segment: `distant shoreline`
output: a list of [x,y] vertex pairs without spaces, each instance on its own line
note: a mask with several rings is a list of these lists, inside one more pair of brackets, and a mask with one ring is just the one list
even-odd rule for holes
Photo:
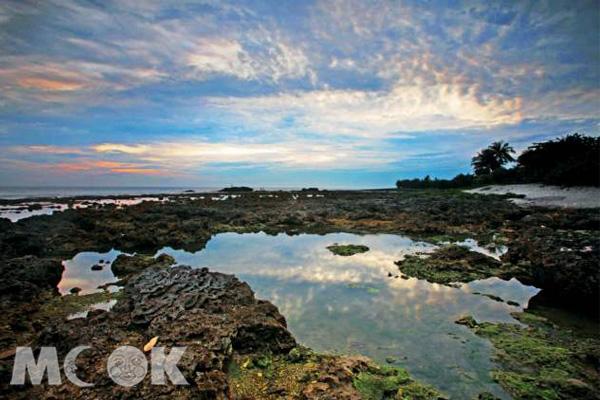
[[[202,193],[214,193],[228,186],[214,187],[129,187],[124,186],[120,187],[64,187],[58,186],[54,187],[18,187],[0,186],[0,204],[11,204],[24,201],[35,201],[56,200],[67,201],[71,199],[87,200],[91,199],[112,198],[126,198],[143,196],[190,195]],[[341,191],[395,190],[395,188],[320,188],[320,190]],[[271,188],[267,187],[261,188],[255,186],[254,191],[264,190],[268,192],[281,191],[300,191],[303,187],[275,187]]]

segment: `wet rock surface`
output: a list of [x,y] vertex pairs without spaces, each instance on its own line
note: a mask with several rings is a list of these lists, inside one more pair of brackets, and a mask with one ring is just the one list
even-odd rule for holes
[[44,321],[36,320],[36,315],[43,303],[57,293],[56,286],[61,278],[63,268],[61,262],[55,259],[40,259],[34,256],[25,256],[6,260],[0,260],[0,312],[2,316],[0,327],[0,352],[9,356],[16,346],[29,342],[36,332],[42,328]]
[[357,254],[364,253],[369,251],[369,247],[362,245],[340,245],[334,244],[326,248],[334,254],[341,256],[351,256]]
[[600,380],[598,374],[600,354],[600,341],[596,335],[589,337],[580,337],[574,342],[572,332],[559,328],[542,317],[527,313],[513,313],[513,317],[524,325],[510,324],[479,323],[470,316],[459,319],[456,323],[466,326],[476,334],[491,341],[495,348],[495,359],[501,367],[493,372],[493,378],[511,395],[516,399],[575,399],[588,400],[597,399],[600,395]]
[[[94,349],[82,354],[77,363],[79,379],[97,384],[90,388],[80,388],[67,381],[58,386],[36,386],[9,393],[11,397],[36,398],[161,398],[167,394],[180,398],[227,398],[230,391],[226,372],[233,354],[260,352],[277,354],[288,351],[296,346],[295,340],[287,330],[284,318],[271,303],[255,299],[248,285],[239,281],[233,276],[184,267],[167,268],[154,266],[130,279],[125,288],[122,298],[110,312],[96,312],[87,318],[61,322],[45,327],[35,346],[57,346],[60,360],[76,345],[91,345]],[[158,345],[167,347],[167,353],[173,346],[188,346],[178,366],[189,385],[178,387],[174,385],[154,386],[150,384],[150,374],[139,384],[131,388],[114,385],[106,372],[106,360],[116,347],[128,345],[141,349],[149,339],[156,336],[160,337]]]
[[155,258],[155,257],[147,255],[138,255],[130,256],[125,254],[121,254],[115,259],[111,265],[111,269],[116,277],[123,278],[129,275],[138,273],[150,267],[167,267],[172,265],[176,262],[173,258],[165,254],[162,254]]
[[426,280],[432,283],[449,284],[455,282],[470,282],[474,280],[487,278],[493,276],[497,276],[501,278],[511,278],[511,265],[504,265],[500,262],[488,256],[472,251],[465,247],[456,245],[449,245],[442,247],[430,254],[418,255],[413,256],[408,254],[404,260],[396,262],[403,274],[408,276]]
[[[0,369],[2,376],[2,395],[17,398],[136,398],[140,397],[223,398],[231,394],[230,367],[242,356],[265,353],[285,356],[295,342],[285,327],[285,321],[272,304],[255,300],[248,286],[226,275],[172,266],[169,257],[121,256],[110,267],[123,280],[124,292],[111,312],[93,311],[88,318],[64,322],[64,312],[55,311],[56,287],[62,272],[61,259],[70,258],[82,251],[154,252],[166,246],[194,251],[202,249],[213,234],[224,232],[309,233],[396,233],[435,243],[441,238],[451,241],[473,236],[483,244],[504,244],[509,249],[500,262],[465,249],[443,248],[425,260],[407,259],[400,265],[403,273],[436,282],[466,281],[490,276],[515,277],[525,283],[542,288],[538,301],[544,303],[555,302],[597,315],[599,294],[600,218],[599,210],[523,209],[505,200],[507,196],[480,196],[449,190],[404,190],[392,191],[319,192],[319,197],[299,192],[252,192],[222,201],[213,201],[210,195],[194,194],[175,196],[167,203],[149,202],[122,208],[110,205],[68,210],[50,215],[27,218],[14,223],[0,218],[0,310],[2,314]],[[194,350],[187,353],[180,367],[190,384],[185,390],[172,386],[156,388],[145,383],[129,391],[119,391],[101,368],[111,351],[118,346],[128,344],[140,348],[155,335],[165,347],[188,345]],[[93,389],[78,389],[74,386],[7,388],[14,345],[60,345],[62,356],[76,344],[91,344],[97,351],[81,354],[81,379],[98,382]],[[297,396],[284,391],[273,396],[296,398],[356,398],[355,376],[366,369],[340,366],[340,358],[313,360],[319,373],[332,370],[314,385],[303,381]],[[344,379],[341,371],[350,370],[353,378]],[[326,394],[336,392],[331,385],[339,385],[339,397]],[[419,388],[405,388],[404,393],[423,389]],[[66,303],[80,302],[77,295]]]

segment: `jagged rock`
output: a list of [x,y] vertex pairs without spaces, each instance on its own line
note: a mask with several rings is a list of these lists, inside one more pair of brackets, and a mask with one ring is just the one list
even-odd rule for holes
[[[229,275],[181,266],[171,268],[152,266],[129,279],[125,287],[123,297],[109,313],[94,313],[83,319],[66,321],[46,329],[39,341],[40,345],[59,345],[59,353],[62,357],[76,344],[90,344],[97,350],[88,359],[83,357],[78,375],[82,380],[99,383],[90,388],[79,388],[66,382],[57,387],[45,386],[32,388],[31,394],[45,393],[57,397],[68,397],[110,399],[117,397],[156,399],[176,390],[178,398],[226,398],[229,392],[227,370],[233,353],[240,354],[262,351],[271,354],[285,353],[297,345],[287,329],[285,319],[271,303],[255,299],[253,292],[248,285]],[[167,346],[167,353],[174,346],[188,346],[178,367],[190,385],[183,387],[151,385],[149,377],[131,389],[112,384],[105,372],[104,366],[109,355],[116,347],[126,345],[142,348],[149,338],[159,336],[158,346]]]

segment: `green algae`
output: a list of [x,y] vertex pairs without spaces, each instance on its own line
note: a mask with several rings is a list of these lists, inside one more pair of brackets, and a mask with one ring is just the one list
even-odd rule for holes
[[63,296],[54,296],[44,303],[40,308],[39,312],[40,316],[50,316],[67,317],[68,315],[84,311],[94,304],[122,298],[124,292],[120,291],[115,293],[105,292],[83,295],[70,294]]
[[362,245],[356,245],[352,244],[346,245],[342,245],[334,244],[326,248],[334,254],[341,256],[351,256],[356,254],[363,253],[369,251],[369,247]]
[[441,396],[434,388],[429,385],[422,384],[417,382],[412,382],[407,385],[400,388],[397,393],[396,398],[398,400],[438,400],[445,399],[445,397]]
[[[413,381],[405,369],[373,363],[367,359],[359,357],[347,357],[315,353],[307,347],[298,346],[286,354],[260,354],[235,356],[228,368],[228,378],[230,385],[232,398],[258,398],[270,400],[300,398],[313,398],[315,394],[333,395],[328,391],[333,390],[343,398],[360,398],[366,400],[405,399],[406,400],[429,400],[446,399],[442,395],[430,386]],[[261,364],[263,359],[268,359],[269,363]]]
[[502,368],[493,371],[493,377],[514,399],[541,399],[545,400],[574,399],[597,399],[600,394],[600,380],[597,373],[596,365],[600,351],[600,340],[596,338],[582,338],[575,333],[566,329],[557,327],[542,317],[529,313],[511,313],[523,325],[500,323],[478,323],[471,317],[463,317],[456,322],[465,325],[479,336],[489,340],[495,348],[495,359]]
[[375,287],[365,286],[357,284],[349,284],[346,286],[350,289],[361,289],[365,290],[366,293],[371,294],[378,294],[380,291],[380,289]]
[[404,275],[426,280],[431,283],[438,283],[448,285],[454,282],[469,282],[475,280],[484,279],[493,276],[504,277],[508,277],[514,268],[508,264],[503,264],[495,259],[476,252],[472,252],[466,247],[455,245],[448,245],[440,248],[428,255],[407,255],[404,260],[397,261],[396,264]]
[[379,369],[372,372],[360,372],[355,376],[353,384],[356,390],[364,400],[378,400],[388,398],[396,394],[402,385],[408,383],[410,379],[408,374],[404,369],[398,368],[388,368]]

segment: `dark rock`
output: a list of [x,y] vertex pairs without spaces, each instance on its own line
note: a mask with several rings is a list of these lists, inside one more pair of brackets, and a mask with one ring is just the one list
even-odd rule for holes
[[[131,278],[125,287],[123,297],[109,313],[96,313],[93,325],[82,319],[63,322],[47,328],[40,338],[40,345],[59,345],[59,353],[64,356],[74,343],[92,343],[97,351],[92,359],[78,367],[78,376],[92,382],[105,382],[109,378],[103,375],[107,357],[115,347],[126,344],[141,348],[151,337],[159,336],[158,345],[166,346],[168,352],[172,346],[188,346],[178,366],[190,385],[177,388],[178,398],[227,398],[228,389],[227,369],[233,354],[262,351],[266,354],[279,354],[288,352],[297,345],[286,327],[285,319],[272,304],[255,299],[252,291],[248,285],[239,281],[233,276],[185,267],[163,268],[154,266]],[[42,391],[56,398],[68,397],[110,399],[127,394],[128,398],[160,399],[164,390],[171,391],[175,389],[171,384],[159,388],[147,379],[132,388],[103,384],[83,389],[66,382],[57,387],[45,386],[32,388],[32,394]]]
[[116,277],[122,277],[143,271],[145,269],[156,266],[157,267],[169,267],[175,263],[174,258],[163,253],[157,257],[142,255],[136,255],[132,256],[120,254],[111,265],[111,268]]

